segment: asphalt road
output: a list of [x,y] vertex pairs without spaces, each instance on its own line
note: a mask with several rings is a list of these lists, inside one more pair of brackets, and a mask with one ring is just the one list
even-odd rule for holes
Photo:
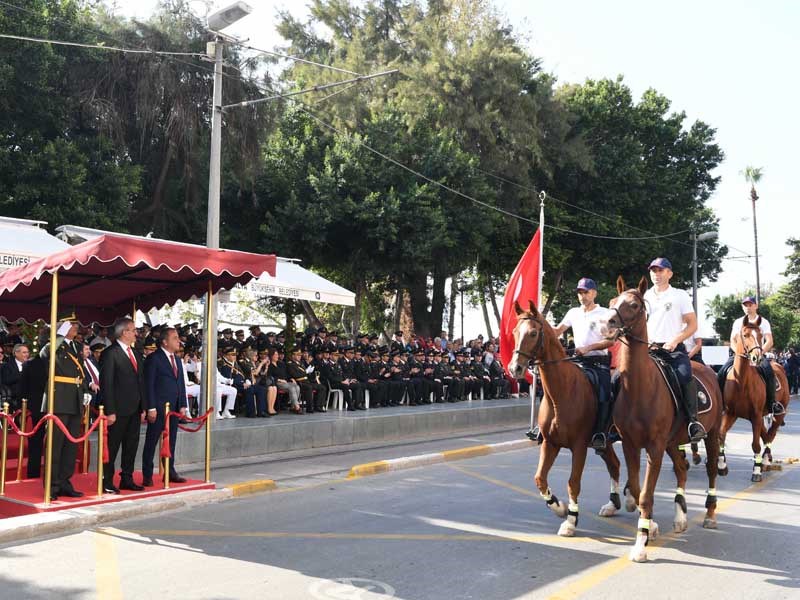
[[[529,449],[352,480],[332,479],[180,512],[164,514],[61,537],[1,547],[0,596],[5,600],[50,598],[271,599],[343,599],[396,597],[405,599],[626,598],[780,599],[800,597],[800,465],[786,465],[781,472],[769,472],[761,484],[750,484],[751,456],[744,426],[740,422],[728,438],[729,477],[717,480],[720,499],[719,530],[701,529],[706,485],[703,469],[692,468],[687,489],[690,525],[686,534],[671,535],[674,481],[668,459],[660,477],[655,511],[663,536],[649,547],[650,562],[637,565],[626,560],[636,526],[636,514],[623,512],[608,520],[595,516],[608,495],[608,478],[599,459],[590,457],[584,479],[579,530],[574,539],[555,536],[560,522],[540,500],[531,480],[537,456]],[[800,418],[792,414],[772,450],[776,459],[800,456]],[[562,455],[551,476],[552,491],[564,498],[569,456]]]

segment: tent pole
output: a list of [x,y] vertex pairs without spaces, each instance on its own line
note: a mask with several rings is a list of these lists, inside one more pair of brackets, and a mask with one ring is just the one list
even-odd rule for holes
[[215,388],[214,381],[215,357],[211,357],[211,350],[213,346],[211,342],[211,333],[209,325],[212,321],[213,313],[212,299],[213,295],[212,283],[209,279],[206,306],[204,335],[205,353],[206,360],[205,371],[206,410],[213,408],[212,414],[209,415],[206,421],[205,476],[205,481],[210,483],[211,431],[211,425],[216,416],[216,412],[221,407],[213,407],[213,401]]
[[[54,271],[52,280],[50,326],[49,367],[47,405],[47,415],[53,415],[54,409],[55,368],[56,348],[57,320],[58,292],[58,271]],[[47,422],[46,455],[44,493],[44,505],[49,505],[51,501],[52,467],[52,460],[54,425],[53,419]]]

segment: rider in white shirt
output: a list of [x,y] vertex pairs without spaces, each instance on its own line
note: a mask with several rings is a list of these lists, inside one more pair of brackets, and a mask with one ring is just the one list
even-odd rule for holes
[[645,303],[648,308],[648,336],[650,344],[658,346],[668,354],[662,355],[672,366],[680,382],[684,407],[689,422],[688,433],[691,442],[698,442],[706,437],[705,427],[697,419],[697,406],[696,387],[692,375],[691,363],[683,341],[694,336],[697,329],[697,320],[690,297],[685,291],[674,288],[669,283],[673,274],[671,262],[665,258],[656,258],[650,263],[649,270],[654,286],[648,289],[644,296]]
[[[765,379],[767,411],[778,417],[785,412],[783,405],[775,400],[776,383],[770,360],[766,355],[774,347],[774,341],[769,321],[758,313],[758,304],[754,296],[747,296],[742,299],[742,308],[745,315],[734,321],[730,336],[730,347],[732,351],[735,347],[735,339],[741,332],[745,320],[754,325],[761,318],[759,328],[762,334],[762,361],[758,367]],[[719,371],[718,376],[721,388],[724,392],[725,382],[728,373],[733,364],[734,357],[730,356],[727,362]]]
[[577,284],[576,291],[581,306],[570,309],[555,330],[556,334],[560,336],[568,329],[572,328],[575,345],[575,353],[584,368],[591,370],[597,375],[599,386],[597,415],[591,445],[596,450],[603,450],[607,444],[607,434],[610,424],[611,410],[610,393],[611,387],[608,349],[614,343],[600,334],[600,321],[607,319],[612,311],[595,303],[597,288],[595,281],[589,278],[581,278]]

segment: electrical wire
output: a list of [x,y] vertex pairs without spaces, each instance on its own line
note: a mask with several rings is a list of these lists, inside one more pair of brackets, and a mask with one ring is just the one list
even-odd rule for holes
[[360,77],[362,74],[352,71],[313,61],[299,57],[253,47],[243,42],[232,41],[232,45],[237,45],[244,48],[264,54],[270,55],[323,68],[338,72]]
[[0,34],[0,38],[39,43],[77,47],[100,50],[139,54],[148,54],[162,56],[204,56],[206,54],[191,52],[157,51],[158,50],[124,48],[111,46],[107,46],[103,44],[91,44],[38,38],[8,34]]

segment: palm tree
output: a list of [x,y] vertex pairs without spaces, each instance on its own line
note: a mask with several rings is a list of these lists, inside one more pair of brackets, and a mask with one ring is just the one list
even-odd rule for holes
[[759,167],[747,166],[741,173],[747,182],[751,184],[750,196],[752,204],[754,233],[756,276],[756,297],[757,303],[760,303],[760,280],[758,248],[757,222],[756,217],[756,201],[758,197],[755,187],[756,183],[760,182],[763,175],[763,168]]

